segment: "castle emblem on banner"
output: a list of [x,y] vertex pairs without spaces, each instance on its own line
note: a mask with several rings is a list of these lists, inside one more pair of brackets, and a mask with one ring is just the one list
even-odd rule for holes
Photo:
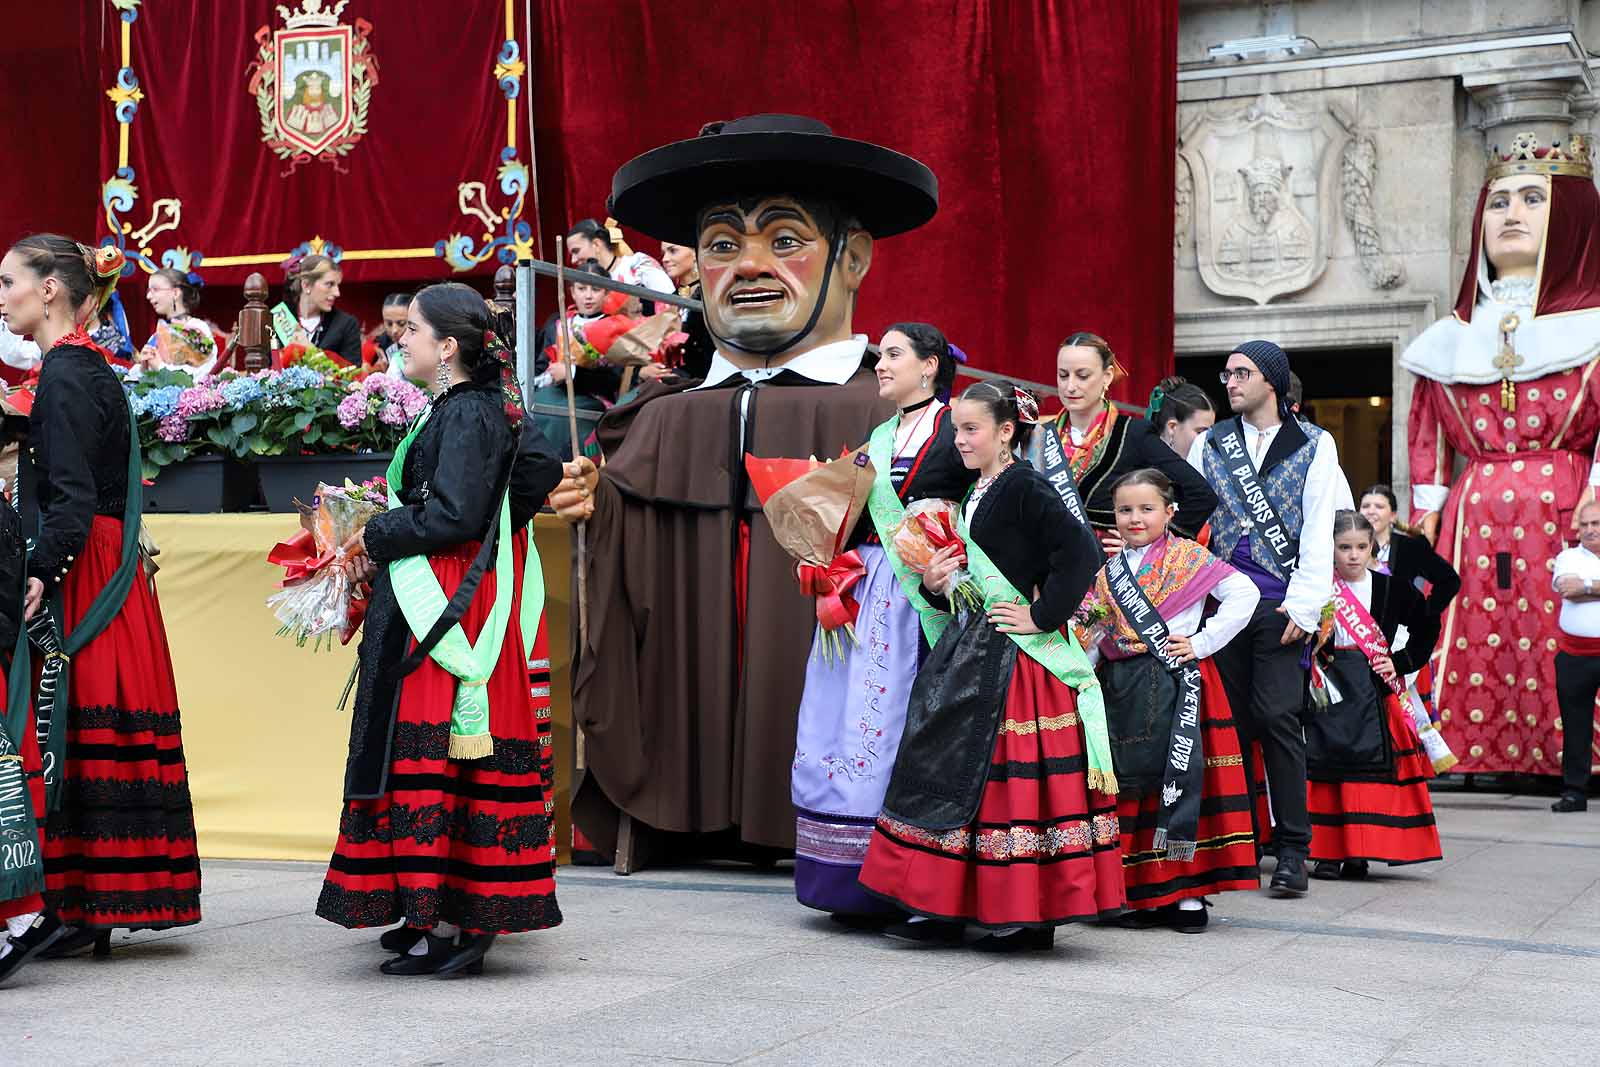
[[259,52],[249,67],[247,92],[257,100],[263,143],[288,164],[285,176],[314,158],[345,171],[339,160],[352,150],[367,131],[366,120],[372,89],[378,82],[378,69],[368,41],[373,25],[358,17],[349,25],[339,20],[349,0],[300,0],[300,10],[295,12],[280,4],[276,7],[283,28],[260,27],[254,36]]

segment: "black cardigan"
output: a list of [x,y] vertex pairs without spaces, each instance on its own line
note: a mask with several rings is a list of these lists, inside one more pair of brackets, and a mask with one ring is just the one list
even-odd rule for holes
[[24,529],[38,538],[28,560],[27,575],[44,581],[47,591],[64,577],[84,548],[95,515],[123,518],[127,494],[129,415],[124,390],[100,353],[87,347],[60,345],[49,351],[44,358],[29,427],[31,473],[24,475]]
[[[1116,529],[1112,487],[1124,475],[1138,469],[1153,468],[1159,470],[1172,481],[1179,510],[1171,523],[1175,531],[1189,538],[1195,537],[1218,504],[1218,498],[1204,477],[1165,443],[1144,418],[1119,414],[1113,424],[1102,458],[1085,471],[1077,484],[1091,521],[1097,529]],[[1060,428],[1064,445],[1070,449],[1069,428],[1063,423]]]
[[309,339],[311,344],[316,348],[336,353],[355,367],[362,364],[361,348],[362,344],[360,323],[353,315],[336,308],[321,316],[321,320]]
[[1427,599],[1408,581],[1399,581],[1379,572],[1372,572],[1372,602],[1369,610],[1392,648],[1399,625],[1405,625],[1409,633],[1406,648],[1391,654],[1397,673],[1404,675],[1417,671],[1428,661],[1439,639],[1442,622],[1441,614],[1430,610]]
[[[1024,597],[1033,598],[1031,613],[1035,625],[1045,633],[1060,629],[1081,604],[1106,557],[1096,536],[1072,517],[1056,491],[1041,474],[1019,461],[1004,469],[977,504],[968,532],[998,569]],[[949,610],[948,600],[924,588],[924,596],[942,609]]]
[[1442,558],[1424,538],[1409,535],[1391,529],[1389,566],[1392,577],[1400,584],[1411,587],[1419,576],[1432,586],[1425,601],[1428,612],[1442,616],[1461,588],[1461,579],[1450,563]]

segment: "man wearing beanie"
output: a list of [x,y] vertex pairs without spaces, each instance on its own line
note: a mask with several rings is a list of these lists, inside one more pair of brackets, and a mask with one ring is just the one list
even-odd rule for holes
[[[1278,858],[1270,889],[1281,895],[1298,896],[1308,890],[1306,860],[1311,840],[1306,794],[1306,747],[1300,720],[1306,676],[1300,657],[1316,632],[1333,584],[1333,516],[1338,507],[1350,507],[1350,491],[1339,466],[1335,442],[1325,431],[1290,414],[1290,361],[1274,342],[1259,340],[1242,343],[1229,357],[1222,377],[1234,416],[1196,437],[1186,458],[1205,476],[1220,500],[1211,517],[1211,550],[1254,581],[1262,597],[1250,624],[1215,656],[1243,739],[1261,745],[1273,824],[1271,838]],[[1267,827],[1257,827],[1258,841],[1267,841]]]

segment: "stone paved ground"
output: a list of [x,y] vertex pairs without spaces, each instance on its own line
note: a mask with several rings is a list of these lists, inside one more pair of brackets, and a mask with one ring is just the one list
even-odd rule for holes
[[911,1064],[1258,1064],[1562,1064],[1596,1062],[1595,1008],[1600,1001],[1600,814],[1552,816],[1546,799],[1448,791],[1435,794],[1447,857],[1443,863],[1380,871],[1367,883],[1319,883],[1299,902],[1238,893],[1223,897],[1204,936],[1080,925],[1062,930],[1053,953],[1016,959],[911,947],[844,930],[794,904],[785,876],[733,868],[650,871],[625,879],[595,869],[563,870],[558,878],[566,922],[558,930],[501,941],[481,978],[451,981],[383,978],[374,933],[341,931],[311,915],[322,873],[315,865],[212,862],[205,867],[205,923],[190,930],[117,937],[114,959],[34,963],[0,991],[0,1064],[586,1064],[590,1063]]

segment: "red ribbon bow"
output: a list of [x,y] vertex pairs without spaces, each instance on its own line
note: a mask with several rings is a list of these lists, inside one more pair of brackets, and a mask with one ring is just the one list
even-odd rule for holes
[[[335,553],[331,551],[320,555],[314,555],[315,542],[310,531],[301,530],[291,538],[276,544],[267,557],[267,562],[284,567],[286,573],[279,584],[279,588],[313,577],[334,561]],[[369,604],[367,599],[352,594],[347,613],[347,624],[341,635],[341,644],[347,644],[360,627]]]
[[796,564],[796,575],[802,591],[815,598],[817,618],[825,630],[832,631],[855,621],[859,610],[857,602],[848,592],[866,573],[866,568],[858,552],[852,550],[836,556],[826,567],[802,563]]
[[947,511],[941,511],[935,514],[923,513],[916,515],[917,520],[930,544],[937,550],[941,550],[952,545],[959,547],[964,555],[964,544],[956,532],[951,513]]

